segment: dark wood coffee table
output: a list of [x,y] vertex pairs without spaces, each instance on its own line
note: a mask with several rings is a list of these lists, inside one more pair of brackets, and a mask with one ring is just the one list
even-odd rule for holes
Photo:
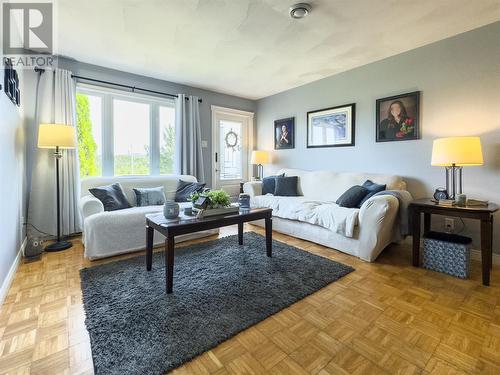
[[153,243],[154,229],[166,237],[165,242],[166,282],[166,293],[169,294],[173,292],[173,281],[175,242],[175,236],[201,231],[213,229],[236,224],[238,225],[238,239],[239,245],[243,245],[243,223],[263,219],[265,220],[266,245],[267,257],[272,257],[272,209],[252,209],[229,214],[198,219],[181,220],[172,222],[166,220],[163,214],[146,215],[146,268],[149,272],[152,268]]

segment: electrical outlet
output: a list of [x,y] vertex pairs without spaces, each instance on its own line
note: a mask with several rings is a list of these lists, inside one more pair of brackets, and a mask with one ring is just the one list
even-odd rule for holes
[[455,227],[455,220],[452,218],[445,218],[444,222],[445,230],[450,233],[454,231]]

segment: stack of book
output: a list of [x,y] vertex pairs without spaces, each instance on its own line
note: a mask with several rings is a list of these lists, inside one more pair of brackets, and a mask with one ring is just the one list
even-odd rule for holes
[[468,199],[466,205],[470,207],[487,207],[488,205],[488,201],[477,200],[473,199]]
[[438,204],[444,206],[448,206],[450,207],[456,205],[455,200],[451,199],[441,199],[443,200],[438,200]]

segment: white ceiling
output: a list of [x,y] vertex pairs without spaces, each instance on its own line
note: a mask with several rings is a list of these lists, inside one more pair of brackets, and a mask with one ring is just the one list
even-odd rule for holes
[[292,20],[288,14],[288,7],[296,2],[291,0],[58,0],[56,14],[56,53],[86,62],[134,73],[254,99],[267,96],[476,28],[500,20],[500,0],[310,0],[313,10],[309,16],[301,20]]

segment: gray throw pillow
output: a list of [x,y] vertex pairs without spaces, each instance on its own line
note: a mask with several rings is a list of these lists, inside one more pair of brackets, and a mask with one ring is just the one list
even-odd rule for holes
[[275,182],[276,185],[274,195],[277,196],[299,196],[297,189],[298,181],[298,176],[291,176],[289,177],[276,177]]
[[115,184],[93,188],[89,189],[89,192],[102,202],[104,207],[104,211],[111,211],[123,209],[130,208],[131,206],[126,197],[120,184],[116,182]]
[[175,198],[175,202],[187,202],[192,193],[196,192],[201,193],[203,192],[206,184],[204,183],[191,182],[187,182],[179,179],[179,183],[176,191]]
[[368,192],[362,200],[358,203],[357,208],[361,208],[362,204],[377,193],[386,190],[386,185],[378,184],[375,183],[370,180],[368,180],[363,183],[362,187],[367,188]]
[[146,206],[159,205],[163,205],[165,202],[164,186],[152,188],[134,188],[133,190],[135,194],[136,198],[136,202],[138,207]]
[[346,191],[337,199],[336,204],[342,207],[351,208],[356,208],[361,201],[369,191],[368,189],[362,186],[356,185],[350,188]]
[[284,177],[284,173],[280,175],[279,175],[264,177],[262,181],[262,195],[265,195],[269,193],[274,194],[275,190],[276,182],[276,178],[279,177]]

